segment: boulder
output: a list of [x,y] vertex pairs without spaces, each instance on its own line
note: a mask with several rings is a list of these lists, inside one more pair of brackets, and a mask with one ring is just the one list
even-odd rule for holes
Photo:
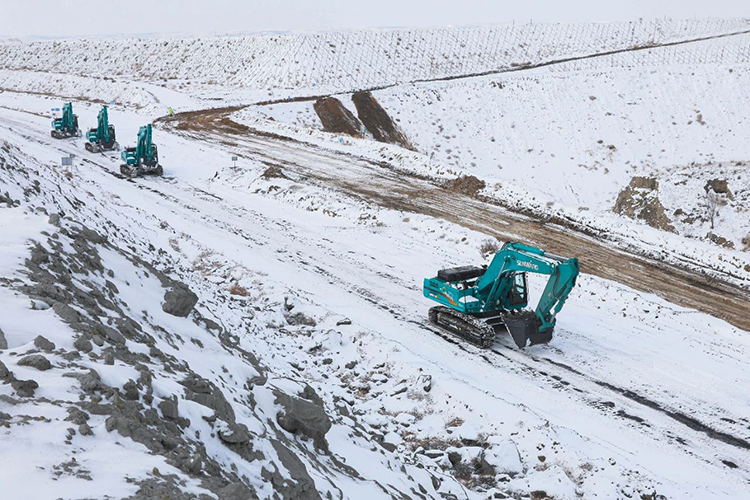
[[34,345],[39,349],[46,352],[52,352],[56,348],[55,344],[44,337],[40,335],[34,339]]
[[187,317],[194,307],[198,300],[197,295],[192,292],[185,284],[177,283],[167,290],[164,296],[164,303],[162,306],[163,311],[174,316],[181,317]]
[[20,397],[33,397],[36,389],[39,387],[37,382],[33,380],[12,380],[11,385],[16,392]]
[[327,451],[328,446],[325,436],[333,424],[322,406],[308,400],[288,395],[278,390],[273,392],[276,397],[276,403],[282,407],[282,411],[277,414],[277,422],[281,428],[291,433],[300,433],[312,439],[317,447]]
[[80,336],[74,343],[74,347],[79,351],[86,353],[92,352],[93,347],[90,341],[83,336]]
[[42,355],[38,354],[26,356],[17,361],[19,366],[26,366],[36,368],[37,370],[44,371],[51,369],[52,365],[48,359]]

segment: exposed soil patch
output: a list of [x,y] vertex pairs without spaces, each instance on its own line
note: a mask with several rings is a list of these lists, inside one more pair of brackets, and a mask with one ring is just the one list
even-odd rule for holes
[[675,232],[674,227],[666,213],[664,207],[658,197],[658,189],[659,185],[657,179],[650,177],[644,177],[634,176],[628,186],[620,192],[613,208],[613,212],[635,219],[643,220],[649,225],[657,229]]
[[344,106],[340,100],[334,97],[326,97],[315,101],[313,107],[321,121],[324,130],[331,133],[344,134],[359,138],[363,137],[363,124]]
[[417,151],[405,135],[393,121],[385,110],[370,92],[359,92],[352,95],[352,100],[356,107],[360,120],[377,141],[386,143],[395,144],[410,150]]
[[446,189],[470,196],[475,196],[486,187],[486,183],[474,176],[468,176],[460,177],[446,182],[444,186]]

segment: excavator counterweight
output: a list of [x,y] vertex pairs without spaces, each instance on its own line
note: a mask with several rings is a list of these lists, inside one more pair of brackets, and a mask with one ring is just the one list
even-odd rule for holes
[[[518,243],[506,243],[487,267],[466,266],[440,270],[436,277],[424,279],[424,296],[443,305],[431,308],[429,316],[431,322],[481,347],[489,347],[493,343],[496,332],[506,330],[519,348],[551,341],[557,314],[562,308],[579,274],[578,260],[574,258],[565,258],[550,254],[540,249]],[[535,311],[528,310],[528,290],[526,274],[530,272],[550,276]]]

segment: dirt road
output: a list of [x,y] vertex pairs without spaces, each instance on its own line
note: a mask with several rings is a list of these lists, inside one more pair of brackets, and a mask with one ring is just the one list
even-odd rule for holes
[[232,107],[178,114],[159,120],[161,126],[189,136],[193,139],[232,145],[238,153],[279,167],[297,181],[328,187],[381,206],[435,217],[506,240],[519,240],[543,248],[552,253],[579,257],[583,272],[618,282],[643,292],[653,293],[673,303],[718,317],[741,329],[750,331],[750,293],[741,288],[674,265],[667,264],[615,248],[581,232],[514,213],[490,201],[447,190],[435,181],[419,178],[397,171],[388,165],[253,130],[230,119],[230,114],[240,108]]

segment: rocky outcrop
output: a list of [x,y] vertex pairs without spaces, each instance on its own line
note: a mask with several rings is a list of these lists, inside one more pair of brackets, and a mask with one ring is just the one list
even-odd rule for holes
[[291,433],[299,433],[306,437],[311,438],[317,447],[323,450],[328,450],[328,445],[325,436],[332,426],[331,421],[320,402],[288,395],[279,391],[275,391],[276,403],[282,407],[282,411],[277,414],[277,422],[281,428]]
[[659,184],[657,178],[634,176],[628,186],[620,192],[613,208],[614,212],[633,219],[642,220],[652,227],[666,231],[675,232],[675,229],[665,211],[664,207],[660,201],[658,195]]

